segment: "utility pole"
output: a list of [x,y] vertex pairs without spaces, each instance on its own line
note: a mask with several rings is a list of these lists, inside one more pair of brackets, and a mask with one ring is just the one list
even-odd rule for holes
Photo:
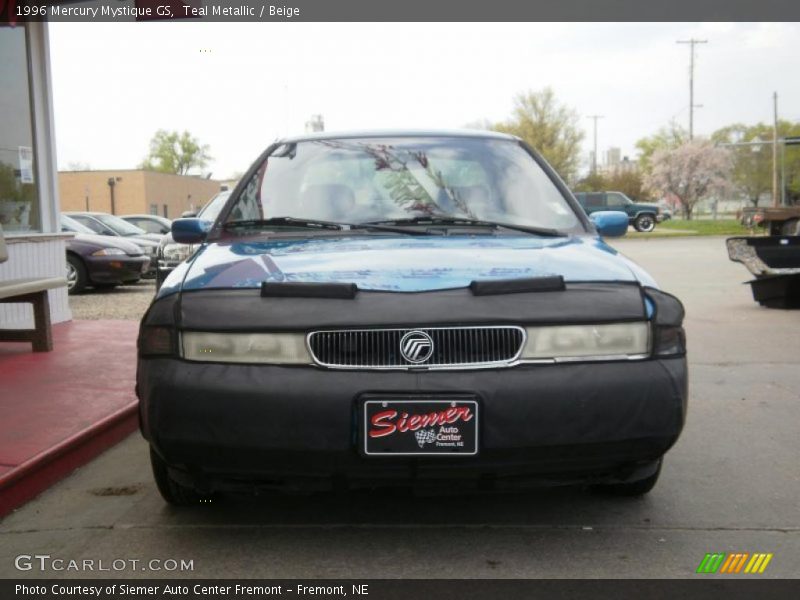
[[597,120],[605,117],[602,115],[590,115],[586,117],[593,120],[593,146],[592,169],[592,174],[596,174],[597,170]]
[[116,181],[114,177],[108,177],[107,183],[110,189],[110,202],[111,214],[114,215],[116,214],[115,193],[115,189]]
[[694,79],[695,57],[695,46],[698,44],[705,44],[709,42],[706,40],[699,40],[692,38],[688,40],[677,40],[678,44],[690,44],[690,69],[689,92],[689,140],[693,139],[693,118],[694,108],[702,107],[702,105],[694,105]]
[[778,192],[778,96],[776,91],[773,94],[774,113],[773,136],[773,175],[772,192],[773,206],[776,207],[780,206],[780,202]]

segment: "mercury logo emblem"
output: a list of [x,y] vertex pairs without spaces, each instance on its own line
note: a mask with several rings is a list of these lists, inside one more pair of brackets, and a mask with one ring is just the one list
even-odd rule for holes
[[434,348],[432,338],[427,334],[421,331],[410,331],[401,338],[400,345],[400,350],[402,357],[409,362],[417,364],[425,362],[431,357]]

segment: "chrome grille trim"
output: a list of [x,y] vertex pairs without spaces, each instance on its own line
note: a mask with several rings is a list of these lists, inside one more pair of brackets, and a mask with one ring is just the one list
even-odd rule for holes
[[[306,335],[307,348],[316,365],[340,369],[376,369],[381,370],[490,368],[510,366],[517,363],[527,340],[527,334],[522,326],[495,326],[412,327],[402,328],[338,329],[312,331]],[[427,362],[419,364],[410,363],[400,356],[400,340],[407,332],[420,331],[432,336],[434,343],[434,353]],[[346,344],[352,357],[346,357],[342,349]]]

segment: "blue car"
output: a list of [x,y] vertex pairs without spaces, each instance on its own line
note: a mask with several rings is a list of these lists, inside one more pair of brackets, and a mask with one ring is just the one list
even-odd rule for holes
[[214,493],[390,486],[437,486],[488,489],[534,485],[588,484],[623,495],[648,493],[658,479],[663,457],[682,431],[687,407],[687,369],[682,305],[643,270],[607,245],[602,238],[624,235],[629,219],[621,212],[600,212],[587,216],[560,178],[534,150],[515,137],[489,132],[420,132],[315,135],[281,140],[268,147],[242,178],[213,223],[196,218],[174,220],[171,233],[176,243],[199,244],[198,250],[167,277],[141,323],[137,380],[141,429],[150,446],[154,478],[166,502],[178,505],[198,503]]

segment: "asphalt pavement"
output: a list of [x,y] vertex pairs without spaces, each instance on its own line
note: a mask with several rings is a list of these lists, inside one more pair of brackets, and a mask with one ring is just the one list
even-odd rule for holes
[[[659,484],[646,498],[613,498],[573,488],[498,495],[416,496],[404,493],[363,493],[293,497],[223,498],[210,504],[182,510],[170,509],[159,497],[150,474],[146,445],[138,432],[0,523],[0,577],[172,576],[293,578],[632,577],[693,577],[706,552],[766,552],[775,555],[763,575],[734,575],[730,577],[795,577],[800,563],[800,312],[763,309],[751,300],[745,267],[727,260],[723,238],[700,238],[620,240],[613,245],[648,269],[665,290],[680,296],[686,306],[690,369],[690,409],[684,434],[667,456]],[[38,554],[68,560],[102,560],[107,568],[114,559],[128,561],[123,571],[89,571],[16,570],[15,557]],[[142,570],[142,565],[153,559],[165,561],[152,567],[192,560],[192,571]]]

